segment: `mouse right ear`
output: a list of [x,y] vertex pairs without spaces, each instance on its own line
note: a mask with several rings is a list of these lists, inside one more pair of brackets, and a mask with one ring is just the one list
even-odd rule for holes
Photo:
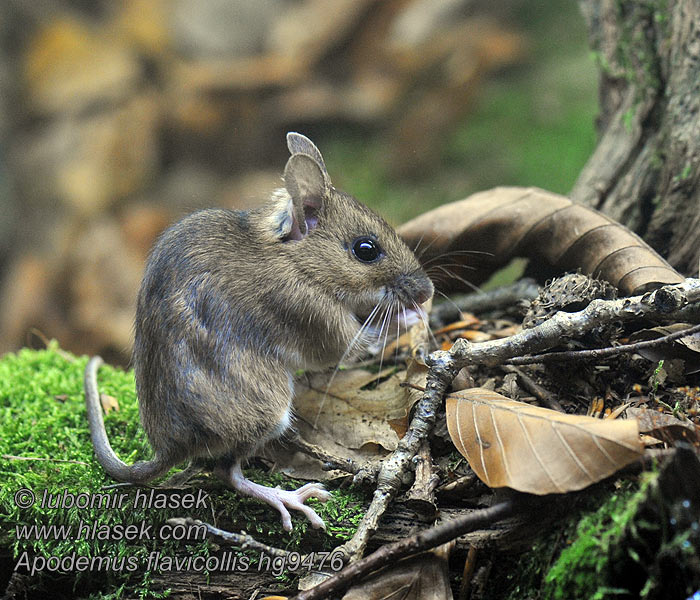
[[330,182],[324,168],[317,161],[314,157],[302,153],[292,154],[286,165],[284,172],[284,180],[285,186],[292,200],[292,227],[287,239],[299,240],[308,235],[309,230],[315,228],[318,220],[318,213],[324,200],[327,196],[330,186]]
[[286,138],[289,151],[291,155],[298,154],[305,154],[313,158],[320,167],[327,178],[328,174],[324,160],[319,150],[311,140],[302,134],[295,132],[288,132]]

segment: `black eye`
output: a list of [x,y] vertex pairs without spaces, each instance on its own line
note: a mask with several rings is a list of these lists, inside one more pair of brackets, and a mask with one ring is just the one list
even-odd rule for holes
[[352,243],[352,252],[355,257],[362,262],[369,263],[376,261],[383,255],[382,250],[378,243],[370,237],[361,237],[356,239]]

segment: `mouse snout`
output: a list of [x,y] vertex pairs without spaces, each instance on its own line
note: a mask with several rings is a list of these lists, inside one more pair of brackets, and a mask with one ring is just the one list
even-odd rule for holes
[[429,300],[432,296],[434,291],[432,282],[426,277],[421,280],[419,285],[414,296],[415,299],[418,304],[422,304]]
[[400,294],[404,297],[404,303],[410,305],[413,303],[422,304],[431,298],[434,290],[431,280],[426,276],[419,277],[413,276],[401,276],[397,281],[399,289],[404,293]]

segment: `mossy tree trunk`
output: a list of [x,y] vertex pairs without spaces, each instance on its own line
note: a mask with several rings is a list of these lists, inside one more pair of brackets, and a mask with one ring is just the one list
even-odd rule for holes
[[700,253],[700,3],[696,0],[579,0],[580,7],[588,24],[590,43],[600,66],[600,113],[597,125],[600,136],[598,146],[581,173],[571,193],[573,199],[594,207],[619,220],[638,233],[658,250],[683,274],[697,276]]

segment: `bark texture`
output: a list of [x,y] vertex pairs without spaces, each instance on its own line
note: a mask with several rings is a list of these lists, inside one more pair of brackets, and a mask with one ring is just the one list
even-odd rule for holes
[[600,113],[598,121],[599,143],[580,175],[570,194],[571,198],[600,210],[627,225],[658,250],[675,267],[684,274],[697,276],[700,256],[700,4],[695,0],[580,0],[580,6],[588,26],[591,46],[600,66]]

